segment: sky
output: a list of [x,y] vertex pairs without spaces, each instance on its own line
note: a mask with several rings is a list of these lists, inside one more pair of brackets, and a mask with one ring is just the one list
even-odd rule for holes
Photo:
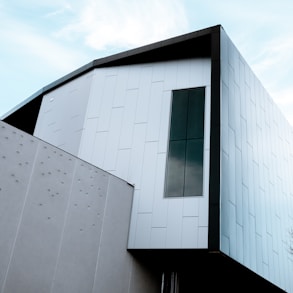
[[96,59],[170,38],[220,24],[286,117],[293,126],[293,0],[147,0],[8,0],[0,0],[0,17],[1,21],[0,32],[0,83],[1,87],[0,102],[0,117],[44,87],[67,74]]

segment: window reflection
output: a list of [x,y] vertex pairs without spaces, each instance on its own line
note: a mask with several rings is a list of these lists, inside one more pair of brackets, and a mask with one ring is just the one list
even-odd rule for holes
[[204,116],[204,108],[205,88],[197,88],[195,89],[181,90],[173,92],[169,147],[166,174],[166,185],[165,196],[170,197],[177,197],[202,195],[203,175],[203,150]]

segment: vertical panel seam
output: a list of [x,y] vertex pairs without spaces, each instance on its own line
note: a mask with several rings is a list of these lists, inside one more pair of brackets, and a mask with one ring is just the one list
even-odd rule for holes
[[66,208],[65,213],[63,225],[61,234],[59,246],[57,255],[56,262],[55,266],[52,280],[51,284],[50,293],[54,292],[53,291],[53,288],[56,278],[59,261],[60,255],[61,255],[62,245],[64,237],[65,229],[67,223],[69,211],[69,209],[71,201],[73,186],[73,182],[75,177],[77,165],[78,160],[77,162],[75,159],[74,170],[72,176],[71,183],[69,191],[68,199]]
[[37,150],[36,151],[33,161],[31,172],[29,178],[27,187],[23,204],[21,211],[21,212],[14,240],[12,246],[12,247],[6,272],[3,282],[2,288],[1,289],[1,293],[3,293],[5,289],[7,280],[9,273],[10,268],[13,257],[14,252],[19,233],[21,224],[22,222],[24,212],[27,201],[28,196],[31,185],[32,179],[33,176],[36,163],[40,147],[40,143],[38,142]]
[[107,190],[106,194],[105,203],[104,207],[102,220],[101,223],[101,230],[100,237],[98,245],[98,251],[96,261],[96,265],[94,277],[94,280],[92,288],[92,293],[94,293],[94,292],[96,281],[97,272],[99,267],[99,263],[101,247],[102,240],[104,229],[104,222],[106,214],[106,212],[108,201],[108,197],[109,189],[111,178],[112,175],[108,175]]

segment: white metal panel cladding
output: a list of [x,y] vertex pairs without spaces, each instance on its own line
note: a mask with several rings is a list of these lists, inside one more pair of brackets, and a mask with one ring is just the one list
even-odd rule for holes
[[[211,63],[209,59],[193,59],[103,68],[95,69],[89,74],[92,78],[92,82],[89,87],[88,96],[84,94],[79,97],[88,101],[86,110],[81,107],[80,111],[83,111],[84,122],[78,151],[73,150],[77,156],[135,185],[135,191],[130,228],[129,243],[129,248],[154,248],[158,243],[158,248],[190,248],[192,242],[195,248],[207,248],[207,233],[191,233],[193,239],[181,239],[183,230],[185,236],[190,223],[196,223],[196,231],[207,231],[208,219],[209,146],[210,120],[210,69]],[[204,172],[203,197],[189,198],[190,207],[188,212],[183,207],[184,198],[177,199],[180,203],[172,209],[174,199],[163,198],[164,186],[165,166],[167,151],[172,90],[206,86],[204,161]],[[181,225],[167,219],[174,213],[179,216]],[[54,117],[54,112],[44,113],[41,108],[40,116],[45,115]],[[70,135],[64,127],[61,132],[66,136]],[[198,212],[199,201],[204,210]],[[183,221],[185,217],[192,217],[192,219]],[[48,103],[48,95],[43,103]],[[205,239],[200,239],[197,235],[201,235]],[[75,81],[70,81],[73,88]],[[57,144],[56,140],[51,142]],[[54,90],[50,95],[54,95]]]
[[[82,137],[79,156],[135,185],[135,193],[130,227],[129,248],[207,248],[207,233],[198,233],[200,229],[207,229],[208,220],[209,132],[210,94],[210,59],[197,59],[124,66],[108,69],[95,69],[91,94],[89,100],[89,105],[85,120],[85,126],[88,119],[96,119],[97,123],[92,135],[96,136],[95,146],[89,138],[92,136],[88,133]],[[183,209],[183,202],[188,199],[169,199],[163,198],[165,168],[169,127],[171,94],[172,90],[206,86],[206,108],[204,156],[204,196],[200,198],[189,198],[189,210]],[[203,211],[198,212],[199,201],[206,201]],[[194,229],[187,238],[187,228],[191,226],[190,223],[195,223]],[[108,127],[100,121],[107,112]],[[170,220],[176,215],[180,218],[179,222]],[[122,115],[116,115],[117,108],[122,111]],[[122,161],[121,154],[125,153],[127,157]],[[105,154],[97,154],[98,150],[104,150]],[[174,200],[181,203],[173,206]],[[102,84],[100,80],[104,80],[106,85]],[[117,125],[111,129],[109,125]],[[203,239],[199,239],[198,235],[202,235]],[[108,84],[111,79],[112,84]]]
[[78,151],[81,137],[84,126],[84,116],[86,111],[92,79],[92,74],[88,73],[58,88],[44,96],[35,129],[34,135],[66,151],[75,155]]
[[293,154],[293,135],[292,128],[286,120],[226,34],[222,30],[221,37],[221,192],[220,198],[221,206],[221,213],[220,246],[222,251],[234,259],[283,289],[287,292],[293,292],[293,281],[292,277],[293,265],[290,249],[293,240],[291,233],[293,226],[292,208],[293,184],[292,178]]

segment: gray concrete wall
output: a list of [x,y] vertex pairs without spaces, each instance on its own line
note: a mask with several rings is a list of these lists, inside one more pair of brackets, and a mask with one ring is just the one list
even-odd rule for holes
[[141,286],[140,292],[159,292],[159,284],[154,283],[149,272],[141,265],[137,263],[127,251],[127,243],[133,192],[133,187],[126,182],[47,143],[10,126],[0,121],[0,293],[60,293],[65,292],[72,293],[103,292],[107,293],[124,292],[134,293]]

